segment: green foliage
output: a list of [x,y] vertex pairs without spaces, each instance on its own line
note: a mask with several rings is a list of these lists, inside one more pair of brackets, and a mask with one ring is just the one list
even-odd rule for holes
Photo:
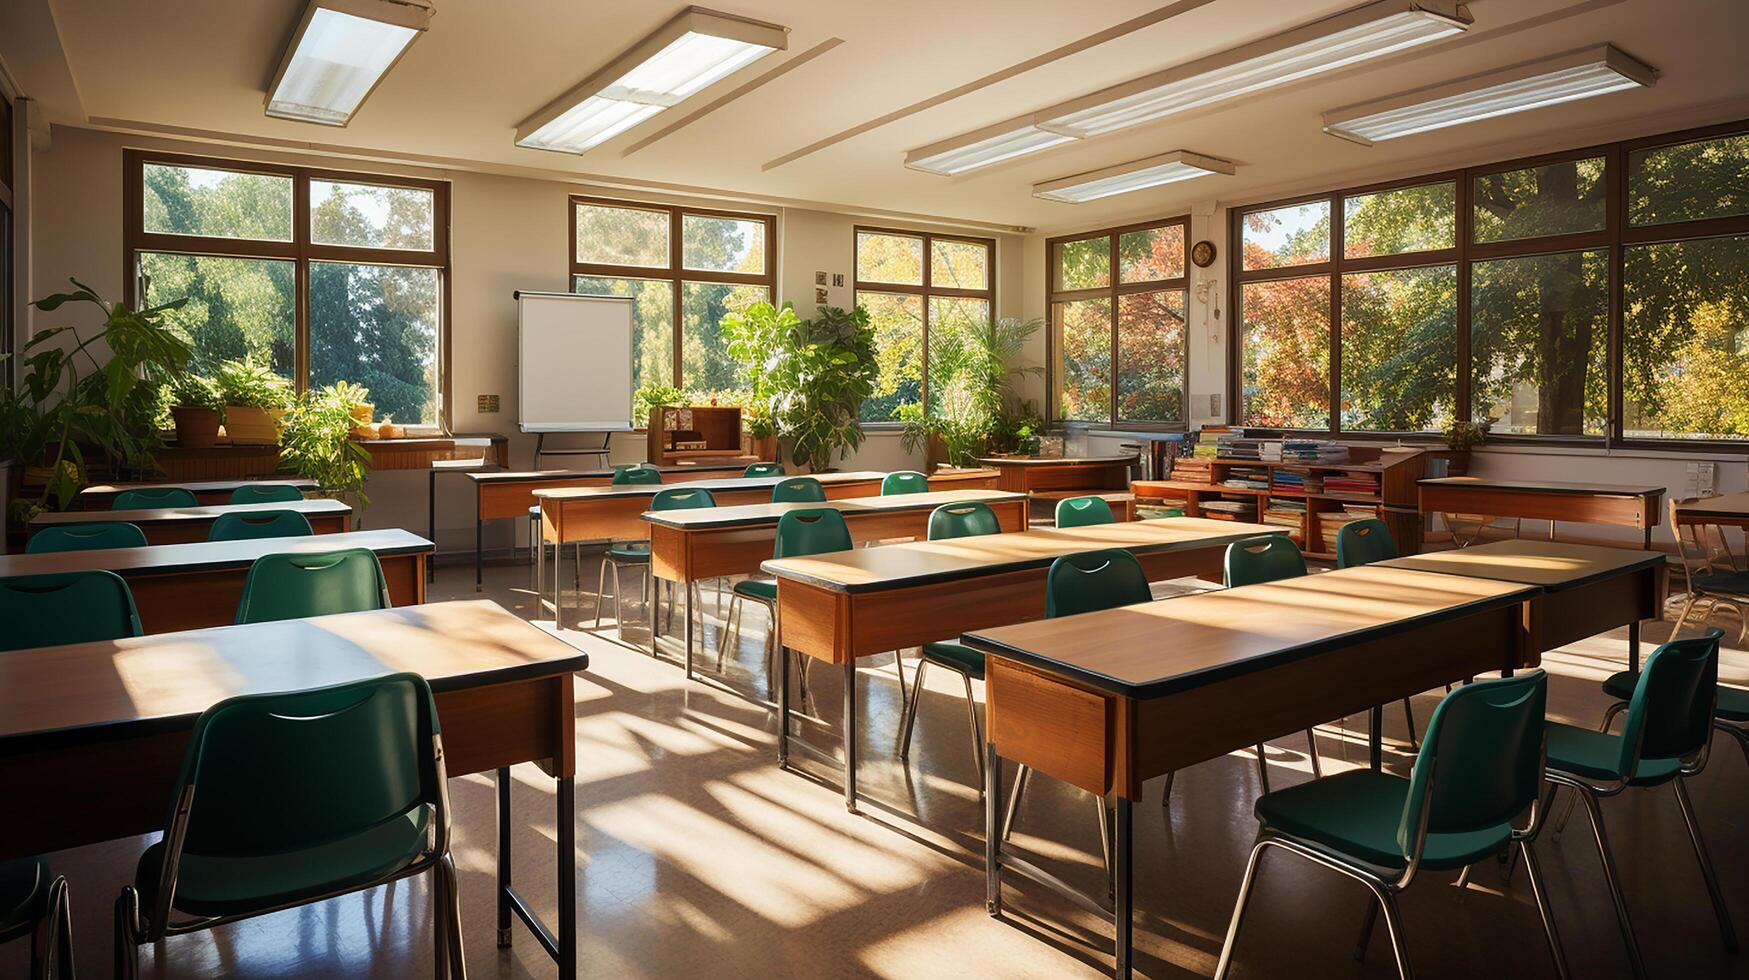
[[1448,447],[1455,450],[1467,450],[1486,441],[1486,428],[1482,425],[1468,421],[1453,419],[1446,423],[1443,434]]
[[793,458],[819,472],[861,445],[863,435],[858,424],[861,403],[872,392],[878,370],[874,354],[874,336],[866,309],[858,307],[853,311],[821,306],[816,317],[791,326],[765,369],[773,392],[772,415],[779,435],[791,441]]
[[1039,451],[1039,436],[1046,431],[1047,425],[1033,400],[1016,400],[1011,398],[1006,400],[988,439],[988,452],[1034,454]]
[[241,361],[232,360],[221,363],[214,378],[225,405],[229,406],[250,407],[264,409],[283,409],[289,407],[294,397],[290,383],[267,367],[255,361]]
[[226,404],[225,398],[215,380],[192,372],[187,372],[176,377],[165,386],[165,392],[171,406],[206,409],[222,414]]
[[651,383],[640,386],[634,393],[634,424],[647,423],[653,408],[688,404],[689,400],[686,392],[672,385]]
[[930,435],[942,439],[950,465],[971,466],[1001,425],[1004,412],[1013,401],[1012,384],[1019,377],[1042,369],[1013,367],[1031,337],[1044,327],[1041,319],[1026,321],[1004,317],[988,327],[968,323],[936,332],[931,338],[929,411],[926,417],[916,404],[900,405],[895,414],[905,424],[901,444],[911,453],[927,446]]
[[743,373],[747,381],[747,399],[743,401],[745,426],[754,438],[766,438],[774,433],[776,390],[771,368],[788,336],[801,322],[788,301],[778,308],[767,302],[756,302],[742,312],[729,314],[722,319],[721,330],[728,356],[743,365]]
[[370,503],[362,491],[368,474],[370,454],[349,436],[354,422],[351,409],[362,403],[357,396],[364,389],[342,382],[305,393],[284,416],[280,452],[281,464],[302,476],[317,481],[324,491],[342,496],[355,496],[362,507]]

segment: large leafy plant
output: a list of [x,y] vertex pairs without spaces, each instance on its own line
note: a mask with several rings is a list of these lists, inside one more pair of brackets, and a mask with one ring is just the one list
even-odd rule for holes
[[280,452],[280,462],[300,475],[317,481],[325,492],[344,498],[355,497],[361,507],[369,504],[362,490],[369,471],[370,453],[349,436],[354,423],[353,410],[359,404],[356,387],[341,383],[305,393],[287,413],[283,421]]
[[767,302],[757,302],[740,312],[730,312],[721,320],[721,331],[728,354],[742,365],[742,370],[748,384],[748,396],[743,402],[745,423],[750,435],[756,438],[765,438],[775,434],[776,380],[772,373],[774,362],[791,334],[802,323],[788,302],[779,307]]
[[1036,367],[1015,367],[1029,339],[1043,327],[1043,321],[1002,318],[987,327],[976,325],[944,326],[930,337],[929,406],[927,414],[917,405],[901,405],[895,414],[904,424],[902,444],[909,453],[924,449],[932,437],[942,440],[951,466],[971,466],[979,455],[993,448],[1006,451],[1032,412],[1014,395],[1014,384],[1021,376],[1041,370]]
[[254,360],[228,360],[220,364],[214,374],[213,380],[224,405],[265,409],[285,409],[293,402],[293,392],[290,383],[270,368]]
[[874,335],[867,310],[859,306],[853,312],[834,307],[821,307],[816,317],[787,326],[764,370],[764,381],[770,385],[773,420],[779,435],[790,440],[793,459],[817,471],[829,468],[836,461],[861,445],[863,435],[858,424],[861,403],[872,393],[878,372],[874,348]]

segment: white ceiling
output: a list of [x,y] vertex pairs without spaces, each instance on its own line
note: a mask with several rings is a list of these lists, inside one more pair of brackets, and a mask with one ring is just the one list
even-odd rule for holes
[[[752,66],[679,107],[580,157],[519,148],[512,143],[514,125],[666,21],[684,5],[670,0],[440,0],[431,26],[343,130],[271,119],[262,112],[263,93],[305,0],[7,0],[0,18],[0,59],[54,122],[151,132],[196,131],[264,141],[306,141],[318,147],[439,165],[545,169],[592,180],[943,217],[997,225],[1061,229],[1187,209],[1196,200],[1240,201],[1288,188],[1320,187],[1351,176],[1474,163],[1627,126],[1645,132],[1749,115],[1749,4],[1739,0],[1472,0],[1474,25],[1466,36],[1125,132],[1060,147],[952,179],[911,172],[900,165],[906,151],[1355,6],[1358,0],[1103,0],[1075,3],[1048,0],[717,0],[719,9],[788,26],[789,50]],[[1321,133],[1320,114],[1326,110],[1601,42],[1611,42],[1662,73],[1657,86],[1362,148]],[[1239,172],[1077,206],[1033,199],[1031,184],[1176,149],[1233,160]],[[777,167],[768,162],[1157,9],[1169,13],[1148,26],[890,121]],[[709,113],[699,111],[723,96],[835,39],[841,43]],[[639,148],[631,149],[689,116],[687,124]]]

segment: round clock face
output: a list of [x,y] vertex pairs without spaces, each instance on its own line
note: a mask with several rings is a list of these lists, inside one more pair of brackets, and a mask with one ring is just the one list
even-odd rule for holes
[[1196,266],[1206,268],[1215,260],[1216,250],[1212,242],[1205,240],[1194,243],[1191,252],[1192,260]]

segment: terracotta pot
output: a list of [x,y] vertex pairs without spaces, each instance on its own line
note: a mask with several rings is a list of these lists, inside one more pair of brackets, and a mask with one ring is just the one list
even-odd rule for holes
[[225,433],[233,443],[243,445],[277,445],[279,437],[278,427],[274,418],[267,409],[245,406],[227,406],[224,425]]
[[217,442],[220,422],[219,413],[215,410],[190,406],[173,406],[170,410],[174,421],[177,443],[182,448],[200,449],[213,447]]
[[748,453],[763,461],[776,461],[778,447],[776,435],[772,435],[760,438],[747,435],[747,441]]

